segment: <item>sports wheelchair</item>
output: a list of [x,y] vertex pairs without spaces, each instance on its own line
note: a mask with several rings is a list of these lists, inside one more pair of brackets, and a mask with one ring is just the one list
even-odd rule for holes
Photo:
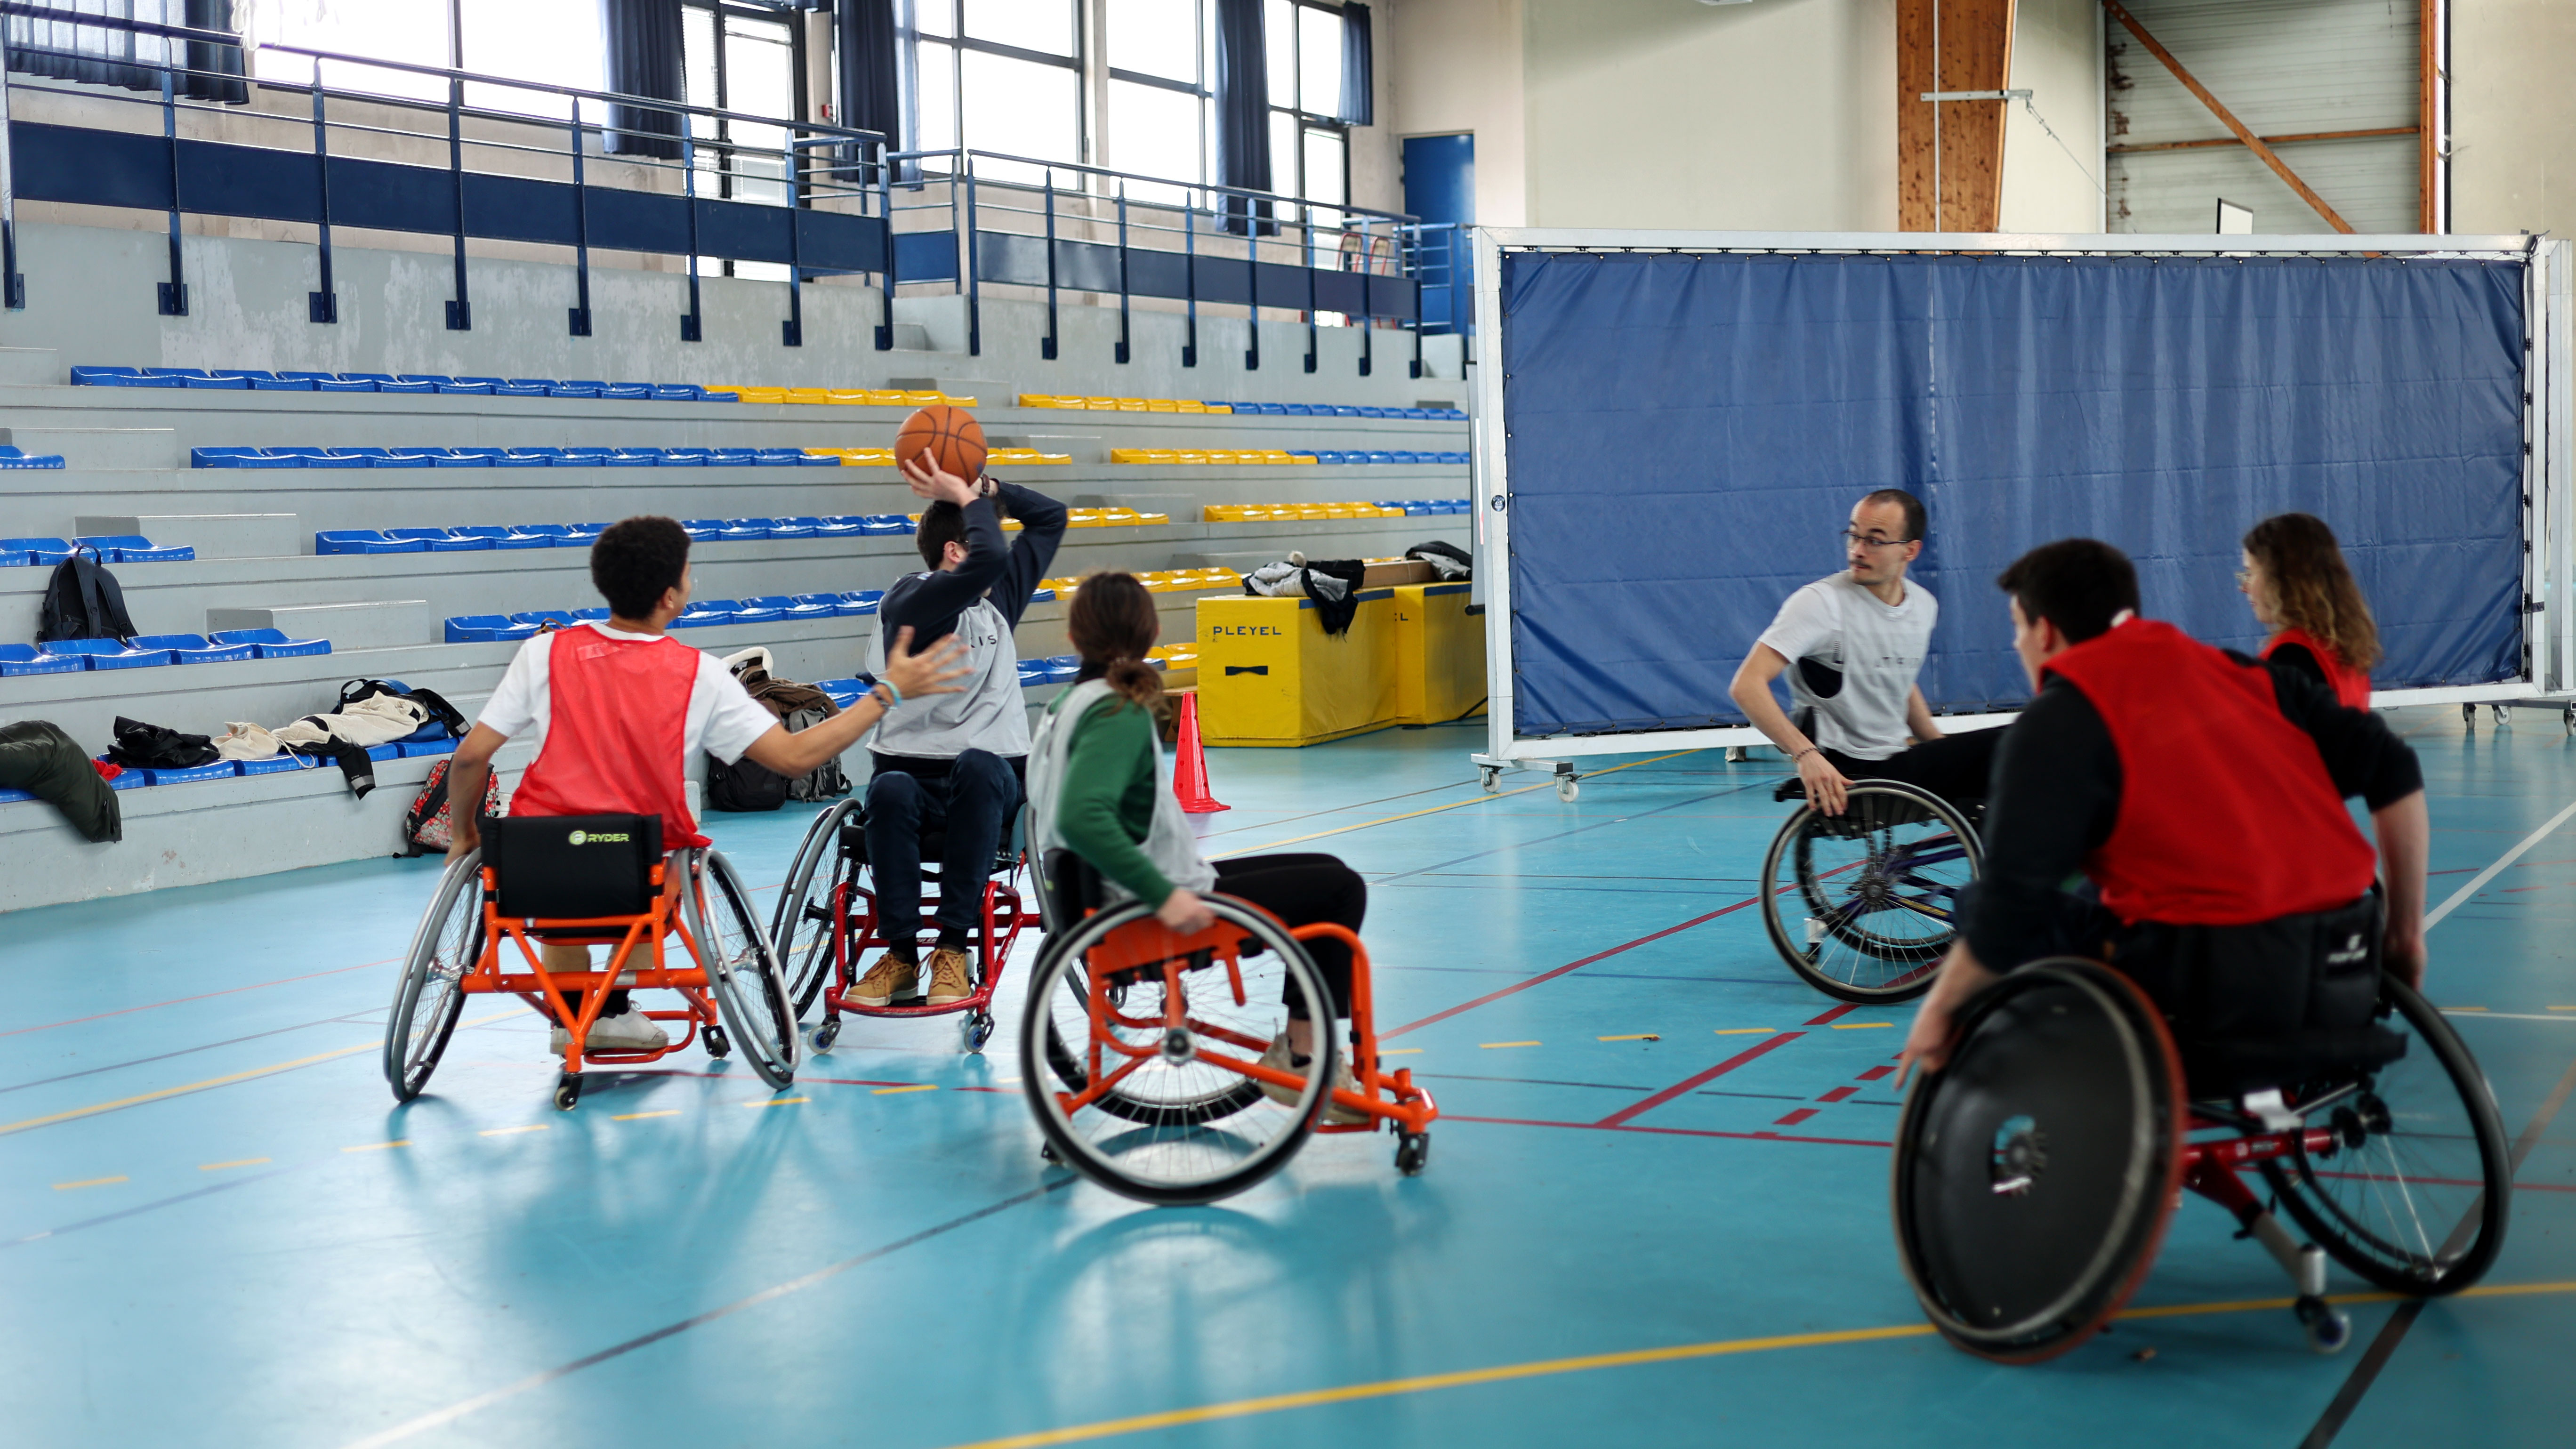
[[1759,886],[1766,932],[1784,960],[1807,984],[1849,1003],[1893,1003],[1927,991],[1955,934],[1954,919],[1961,891],[1982,869],[1981,806],[1958,807],[1915,785],[1871,778],[1851,781],[1844,814],[1830,817],[1806,801],[1801,780],[1792,777],[1774,791],[1775,800],[1800,802],[1766,851]]
[[[2111,1320],[2148,1273],[2183,1188],[2224,1206],[2294,1279],[2294,1311],[2315,1350],[2331,1354],[2349,1341],[2349,1319],[2324,1299],[2327,1256],[2384,1290],[2426,1297],[2472,1286],[2496,1258],[2506,1230],[2514,1167],[2491,1091],[2462,1041],[2421,995],[2394,977],[2381,975],[2373,1024],[2255,1045],[2195,1042],[2181,1053],[2162,1013],[2126,974],[2070,956],[2037,962],[2010,973],[1967,1005],[1949,1064],[1916,1080],[1900,1119],[1891,1195],[1901,1260],[1927,1316],[1954,1345],[2001,1363],[2033,1363],[2072,1350]],[[2242,1178],[2249,1167],[2312,1243],[2294,1239]]]
[[[1329,922],[1290,929],[1257,905],[1215,893],[1204,897],[1217,923],[1192,936],[1174,934],[1140,901],[1105,908],[1096,872],[1067,852],[1053,851],[1037,873],[1047,941],[1034,970],[1020,1033],[1022,1081],[1046,1142],[1042,1154],[1127,1197],[1158,1204],[1204,1203],[1240,1192],[1282,1168],[1312,1132],[1361,1133],[1387,1123],[1397,1135],[1394,1166],[1409,1177],[1426,1166],[1436,1105],[1406,1070],[1383,1072],[1375,1034],[1368,958],[1356,934]],[[1323,980],[1301,942],[1337,938],[1352,949],[1353,1090],[1331,1089],[1338,1045]],[[1282,989],[1292,984],[1317,1018],[1315,1054],[1303,1074],[1264,1066],[1258,1059],[1287,1023]],[[1329,1104],[1368,1114],[1365,1121],[1341,1126],[1320,1121]],[[1263,1092],[1264,1085],[1294,1093],[1284,1105]]]
[[[388,1022],[382,1065],[397,1102],[422,1093],[454,1032],[467,995],[513,993],[569,1032],[553,1103],[568,1111],[580,1098],[585,1063],[614,1066],[646,1063],[687,1048],[702,1035],[709,1056],[723,1058],[737,1039],[756,1075],[773,1090],[790,1084],[796,1064],[796,1027],[778,960],[751,905],[751,894],[725,856],[711,848],[684,849],[664,858],[660,816],[493,817],[482,821],[482,847],[449,862],[410,946]],[[621,988],[675,990],[681,1009],[644,1011],[649,1019],[686,1023],[679,1040],[658,1050],[592,1051],[584,1044],[611,990]],[[613,947],[605,970],[549,973],[533,940],[552,944]],[[676,905],[665,884],[671,868],[687,872]],[[689,964],[670,962],[664,940],[677,935]],[[525,967],[504,960],[504,941],[514,943]],[[567,1003],[572,992],[583,994],[577,1011]]]
[[[1029,919],[1018,886],[1024,868],[1023,853],[1006,832],[983,892],[980,924],[972,955],[970,996],[958,1002],[928,1005],[919,994],[870,1008],[847,997],[865,969],[865,954],[887,947],[869,877],[862,802],[841,800],[816,816],[795,856],[770,929],[786,967],[792,1004],[799,1020],[820,995],[826,1012],[811,1038],[816,1051],[830,1048],[841,1030],[841,1013],[896,1018],[963,1013],[960,1036],[965,1052],[980,1052],[995,1028],[991,1004],[1011,948]],[[922,879],[925,896],[938,888],[945,832],[932,830],[921,835]],[[915,945],[926,953],[935,937],[927,932]]]

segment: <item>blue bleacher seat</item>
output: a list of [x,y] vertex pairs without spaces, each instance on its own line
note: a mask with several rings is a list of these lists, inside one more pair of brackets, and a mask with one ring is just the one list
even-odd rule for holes
[[302,466],[299,459],[272,457],[262,449],[247,447],[197,447],[191,449],[191,466],[198,469],[219,468],[273,468]]
[[693,602],[669,627],[678,628],[709,627],[733,622],[737,600]]
[[759,459],[756,450],[735,448],[717,448],[710,450],[706,460],[706,466],[757,466]]
[[599,384],[599,395],[606,399],[631,400],[650,400],[653,392],[652,384],[647,383],[616,382]]
[[766,519],[738,519],[725,521],[714,537],[719,541],[740,542],[763,540],[772,536]]
[[13,677],[48,674],[81,672],[85,666],[78,657],[51,654],[38,645],[14,644],[0,644],[0,677]]
[[500,550],[537,549],[553,547],[554,540],[549,536],[531,535],[508,526],[461,526],[450,531],[457,536],[488,539],[491,547]]
[[711,540],[717,537],[728,525],[726,520],[714,519],[681,519],[682,527],[693,542]]
[[584,380],[575,379],[549,382],[549,396],[594,398],[599,396],[606,384],[598,380]]
[[914,526],[907,516],[899,514],[868,516],[863,532],[869,536],[908,535],[914,531]]
[[576,446],[557,449],[553,466],[599,466],[605,463],[611,450],[603,447],[589,446]]
[[315,536],[317,554],[378,554],[427,552],[427,543],[419,539],[394,539],[381,530],[358,529],[318,531]]
[[444,622],[444,642],[503,642],[528,638],[539,632],[539,626],[532,623],[521,623],[506,615],[489,614],[448,617]]
[[244,776],[295,772],[325,767],[320,759],[290,753],[282,753],[264,759],[238,761],[239,773]]
[[785,607],[769,605],[753,599],[736,600],[731,623],[760,623],[775,622],[784,618],[787,612]]
[[744,604],[765,609],[777,609],[787,620],[831,617],[837,614],[837,602],[814,603],[808,596],[760,596],[743,600]]
[[738,403],[742,400],[739,392],[727,390],[710,390],[701,388],[699,400],[722,403]]
[[657,466],[662,462],[660,449],[621,449],[611,449],[604,461],[608,466],[629,467],[644,467]]
[[75,546],[86,545],[99,549],[105,561],[119,564],[194,560],[193,546],[155,546],[142,535],[124,535],[80,536],[71,541]]
[[693,384],[652,384],[651,389],[654,399],[660,401],[702,401],[705,395],[702,388]]
[[578,622],[571,611],[557,610],[542,610],[517,613],[510,616],[513,622],[535,624],[541,629],[550,623],[558,628],[567,627]]
[[60,656],[80,656],[86,668],[93,671],[166,666],[174,662],[170,650],[133,648],[116,640],[82,639],[51,641],[44,646],[46,652]]
[[594,607],[571,611],[576,622],[602,622],[611,618],[611,611],[604,607]]
[[168,368],[146,368],[145,373],[155,376],[176,377],[184,388],[222,390],[250,390],[247,378],[235,376],[223,376],[200,369]]
[[863,590],[840,593],[838,613],[846,616],[869,615],[876,613],[884,591]]
[[[835,593],[809,593],[787,596],[790,603],[796,605],[817,605],[830,614],[837,615],[843,612],[841,596]],[[808,617],[821,617],[812,615]]]
[[449,755],[454,753],[459,742],[455,737],[443,737],[429,740],[416,740],[408,739],[397,743],[401,759]]
[[256,387],[263,382],[273,382],[277,380],[277,374],[267,370],[241,369],[211,369],[212,375],[219,378],[241,379],[249,387]]
[[873,686],[872,682],[855,676],[814,682],[814,687],[824,693],[838,708],[848,709]]
[[700,447],[661,448],[659,461],[661,466],[702,466],[707,462],[711,450]]
[[535,467],[554,466],[561,462],[563,450],[553,447],[507,448],[501,457],[495,460],[495,466],[518,466]]
[[557,524],[515,525],[510,531],[520,537],[545,540],[543,546],[553,547],[586,546],[589,540],[577,537],[570,526]]
[[820,519],[810,516],[735,520],[737,522],[764,526],[769,537],[777,539],[806,538],[815,537],[820,528]]
[[491,393],[496,396],[511,397],[541,398],[549,395],[549,389],[542,385],[529,385],[506,381],[495,381],[489,385]]
[[186,768],[146,768],[141,771],[150,785],[158,786],[237,778],[239,773],[236,761],[219,761],[212,764]]
[[19,554],[18,563],[42,566],[57,564],[71,558],[76,549],[68,540],[52,537],[21,537],[17,538],[0,538],[0,558]]
[[801,449],[772,447],[751,450],[754,461],[758,466],[798,466],[804,456]]
[[249,644],[215,645],[201,635],[191,634],[140,635],[132,642],[137,649],[170,650],[175,664],[221,663],[248,660],[256,657],[256,646]]
[[468,467],[479,468],[491,466],[492,460],[489,454],[449,448],[421,449],[428,456],[430,466],[443,468],[454,467]]
[[250,378],[250,387],[255,390],[311,392],[317,390],[313,379],[273,374]]
[[813,467],[838,467],[843,465],[840,455],[828,453],[819,454],[809,453],[802,449],[795,449],[797,456],[795,460],[798,466]]
[[58,470],[65,467],[65,459],[60,455],[29,455],[14,446],[0,444],[0,469],[45,469]]
[[249,643],[257,648],[259,658],[264,659],[328,655],[332,650],[329,641],[320,639],[299,640],[288,638],[282,631],[272,628],[212,631],[208,637],[211,644],[218,645]]
[[1050,588],[1033,588],[1029,602],[1033,604],[1053,601],[1057,596],[1056,591]]
[[78,365],[70,369],[71,382],[75,385],[145,387],[181,387],[178,379],[147,376],[141,368],[124,366]]
[[493,541],[487,536],[459,536],[452,529],[439,528],[385,529],[386,536],[396,539],[420,539],[431,552],[487,551],[494,547]]
[[436,381],[406,381],[392,375],[376,373],[342,373],[342,379],[372,382],[377,392],[392,394],[429,394],[438,391]]

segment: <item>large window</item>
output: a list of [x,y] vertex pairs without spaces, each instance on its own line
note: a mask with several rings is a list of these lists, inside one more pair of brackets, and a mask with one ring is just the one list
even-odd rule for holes
[[[691,0],[682,12],[684,100],[691,105],[786,119],[802,114],[801,30],[792,19],[767,7],[727,3],[722,0]],[[765,204],[786,205],[791,201],[785,149],[791,138],[787,127],[728,119],[690,118],[700,193]],[[782,264],[735,261],[720,264],[726,275],[785,281],[788,269]],[[719,263],[713,258],[702,259],[701,272],[718,271]]]
[[[1084,116],[1078,0],[913,0],[919,149],[936,150],[959,146],[1037,160],[1076,163],[1083,159]],[[985,163],[976,168],[981,175],[1037,181],[1045,175],[1043,167]]]
[[[284,44],[325,51],[397,59],[416,65],[443,66],[457,52],[450,22],[461,21],[462,70],[579,89],[601,89],[604,51],[598,0],[460,0],[452,12],[449,0],[263,0],[252,8],[251,38],[263,46]],[[444,104],[446,83],[435,77],[346,62],[323,62],[321,78],[330,87]],[[479,109],[556,117],[569,116],[569,99],[510,87],[469,86],[463,101]],[[313,60],[272,50],[256,53],[253,70],[260,77],[293,83],[312,78]]]
[[[1338,9],[1297,0],[1267,0],[1265,23],[1271,115],[1272,190],[1335,205],[1348,201],[1347,128],[1341,120],[1343,73],[1343,19]],[[1319,210],[1315,220],[1334,225],[1334,214]]]
[[[1212,107],[1206,0],[1105,0],[1104,20],[1109,71],[1105,164],[1118,170],[1187,182],[1205,182],[1210,172]],[[1183,189],[1131,186],[1127,194],[1136,199],[1177,202],[1186,199]]]

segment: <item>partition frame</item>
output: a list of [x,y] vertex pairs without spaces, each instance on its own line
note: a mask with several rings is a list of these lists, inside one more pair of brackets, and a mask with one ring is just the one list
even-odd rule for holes
[[[1475,231],[1475,331],[1492,341],[1471,385],[1476,574],[1485,611],[1488,689],[1487,744],[1471,756],[1489,790],[1503,770],[1553,767],[1561,793],[1568,794],[1584,757],[1769,744],[1752,726],[1516,737],[1510,537],[1510,428],[1505,416],[1500,261],[1505,251],[1769,254],[1988,254],[2080,256],[2384,256],[2523,261],[2525,370],[2523,487],[2525,663],[2520,679],[2486,684],[2375,691],[2373,707],[2447,703],[2565,707],[2576,731],[2576,427],[2565,392],[2576,370],[2570,335],[2576,332],[2576,243],[2526,235],[2285,235],[2260,238],[2115,234],[2009,234],[1730,232],[1478,227]],[[2006,723],[2012,713],[1941,715],[1954,728]]]

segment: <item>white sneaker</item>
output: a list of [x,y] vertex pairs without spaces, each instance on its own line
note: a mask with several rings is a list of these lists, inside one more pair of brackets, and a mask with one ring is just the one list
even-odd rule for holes
[[594,1023],[588,1037],[588,1049],[595,1051],[657,1051],[669,1047],[669,1035],[642,1012],[631,1008],[618,1016],[604,1016]]
[[[1260,1059],[1262,1065],[1283,1072],[1304,1072],[1311,1062],[1311,1058],[1298,1059],[1292,1056],[1286,1036],[1283,1032],[1273,1040]],[[1327,1098],[1320,1121],[1328,1125],[1352,1125],[1369,1120],[1369,1114],[1345,1107]],[[1297,1091],[1265,1081],[1257,1083],[1265,1096],[1283,1105],[1294,1105],[1300,1095]],[[1334,1085],[1336,1090],[1357,1092],[1356,1083],[1345,1062],[1337,1060]]]

